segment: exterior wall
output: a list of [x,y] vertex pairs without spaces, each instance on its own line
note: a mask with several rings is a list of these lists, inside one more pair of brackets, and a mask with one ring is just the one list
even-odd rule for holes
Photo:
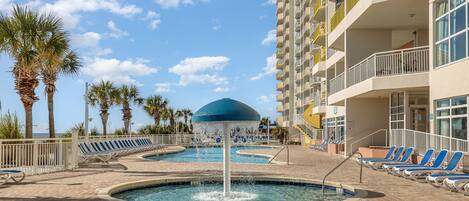
[[346,146],[345,144],[346,155],[349,155],[351,151],[349,146],[354,142],[378,130],[383,129],[387,129],[389,126],[389,98],[356,98],[354,99],[347,99],[346,102]]
[[392,48],[392,30],[376,30],[364,29],[362,30],[348,30],[346,33],[346,43],[345,47],[346,51],[346,66],[350,67],[361,61],[376,52],[391,50]]

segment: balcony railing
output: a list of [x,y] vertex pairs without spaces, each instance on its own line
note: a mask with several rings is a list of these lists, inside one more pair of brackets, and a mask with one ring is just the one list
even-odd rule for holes
[[321,106],[325,106],[326,104],[324,103],[326,103],[325,99],[321,98],[320,94],[316,93],[315,93],[313,97],[314,106],[316,107]]
[[276,78],[277,80],[281,80],[283,77],[283,72],[282,71],[278,71],[276,74]]
[[313,54],[313,61],[314,65],[322,61],[325,61],[326,59],[326,49],[325,47],[321,47],[320,49]]
[[347,70],[347,87],[351,86],[373,77],[379,77],[409,74],[424,72],[428,72],[429,68],[429,50],[428,46],[419,47],[406,49],[375,53]]
[[320,9],[324,8],[326,4],[326,0],[316,0],[316,1],[313,7],[313,11],[314,15],[318,15],[316,14],[318,13]]
[[445,149],[451,152],[458,151],[469,152],[469,141],[465,139],[460,139],[441,135],[422,132],[413,130],[403,129],[393,129],[390,133],[390,145],[413,147],[422,154],[431,147],[436,150]]
[[277,83],[277,88],[278,90],[282,90],[284,86],[283,82],[281,81]]
[[316,26],[315,30],[312,35],[312,42],[315,43],[316,43],[316,42],[320,37],[325,35],[326,31],[325,26],[326,25],[322,22],[320,23]]
[[336,10],[336,11],[330,20],[330,30],[333,31],[337,26],[344,18],[347,13],[357,4],[359,0],[345,0]]
[[345,85],[344,78],[344,73],[342,73],[333,78],[329,81],[329,94],[333,94],[338,92],[344,89]]

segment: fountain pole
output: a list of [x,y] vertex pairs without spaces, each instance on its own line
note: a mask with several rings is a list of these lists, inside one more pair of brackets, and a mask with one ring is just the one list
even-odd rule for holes
[[224,135],[223,139],[224,143],[224,167],[223,171],[224,187],[224,197],[229,197],[230,195],[231,181],[230,159],[231,147],[230,125],[230,124],[226,122],[223,123]]

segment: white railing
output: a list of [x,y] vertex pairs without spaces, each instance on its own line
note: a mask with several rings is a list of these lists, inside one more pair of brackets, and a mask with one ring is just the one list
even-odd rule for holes
[[319,106],[323,106],[327,104],[324,103],[326,102],[325,99],[321,98],[321,97],[320,93],[314,93],[313,98],[314,105],[315,107]]
[[345,85],[344,80],[344,73],[342,73],[333,78],[329,81],[329,94],[333,94],[338,92],[344,89]]
[[39,139],[12,139],[0,140],[0,169],[10,169],[22,171],[29,175],[46,173],[65,170],[74,167],[74,157],[71,157],[73,151],[72,148],[72,140],[69,138],[56,138],[52,139],[48,138],[43,138]]
[[[357,140],[350,144],[350,153],[354,153],[359,147],[380,146],[388,146],[388,130],[386,129],[381,129],[372,133]],[[384,133],[384,138],[383,136]]]
[[373,77],[377,77],[398,75],[425,72],[429,72],[429,50],[428,46],[427,46],[382,52],[375,53],[365,59],[347,70],[347,87],[351,86]]
[[409,147],[410,146],[414,147],[420,154],[424,154],[427,149],[432,148],[436,150],[445,149],[451,152],[458,151],[469,152],[469,141],[440,135],[433,134],[417,131],[405,129],[393,129],[390,133],[390,145],[403,146]]

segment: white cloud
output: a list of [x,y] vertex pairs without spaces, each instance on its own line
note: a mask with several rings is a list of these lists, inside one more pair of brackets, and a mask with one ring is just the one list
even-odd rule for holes
[[214,25],[213,27],[212,25],[212,30],[217,31],[222,27],[219,25]]
[[111,81],[122,84],[135,84],[141,86],[143,85],[133,78],[135,76],[143,76],[152,74],[157,72],[157,69],[147,65],[148,61],[143,59],[128,59],[123,61],[116,59],[107,59],[98,57],[86,63],[84,68],[82,70],[83,74],[91,76],[95,78],[95,81],[106,80]]
[[261,41],[262,45],[268,45],[272,44],[276,42],[276,35],[277,31],[274,29],[275,30],[270,30],[267,34],[265,38]]
[[94,32],[84,32],[86,33],[78,34],[73,34],[71,37],[71,43],[74,49],[75,48],[80,48],[88,50],[84,53],[86,54],[90,54],[94,56],[102,56],[107,55],[112,53],[112,49],[108,48],[100,48],[99,43],[102,38],[103,38],[101,34]]
[[210,0],[155,0],[155,2],[161,6],[161,7],[165,9],[172,8],[176,8],[180,6],[181,5],[186,6],[190,5],[194,5],[198,2],[207,2]]
[[157,83],[155,84],[156,88],[155,92],[158,93],[170,92],[171,90],[171,84],[169,83]]
[[258,100],[262,103],[266,103],[270,102],[270,100],[268,96],[263,95],[259,97]]
[[179,85],[185,86],[191,83],[210,83],[218,85],[228,84],[228,78],[218,75],[217,72],[222,70],[229,62],[229,58],[222,56],[205,56],[203,57],[187,58],[183,60],[178,64],[170,68],[169,72],[180,76]]
[[142,12],[142,9],[133,4],[127,5],[121,5],[120,1],[114,0],[59,0],[52,3],[46,3],[39,7],[40,10],[46,12],[52,12],[56,13],[60,17],[61,17],[67,29],[71,29],[77,26],[80,21],[80,12],[94,12],[99,10],[103,10],[111,13],[125,17],[131,17]]
[[277,0],[266,0],[264,3],[264,5],[275,5]]
[[110,29],[111,33],[109,33],[109,36],[113,38],[115,38],[117,39],[122,37],[130,35],[128,34],[129,33],[118,28],[116,24],[112,21],[110,21],[107,23],[107,27]]
[[229,92],[230,89],[227,87],[217,87],[212,91],[218,93]]
[[99,43],[99,42],[102,38],[102,37],[99,33],[93,32],[86,32],[82,34],[75,34],[71,36],[71,40],[72,46],[76,47],[77,48],[94,48],[98,47]]
[[145,19],[145,20],[149,21],[148,26],[148,27],[150,30],[154,30],[158,28],[161,23],[161,21],[160,14],[154,11],[148,11],[146,16]]
[[274,54],[267,58],[266,59],[266,65],[267,66],[263,67],[262,72],[261,72],[255,76],[251,77],[251,80],[258,80],[265,76],[272,75],[276,73],[276,63],[277,61],[275,53]]

